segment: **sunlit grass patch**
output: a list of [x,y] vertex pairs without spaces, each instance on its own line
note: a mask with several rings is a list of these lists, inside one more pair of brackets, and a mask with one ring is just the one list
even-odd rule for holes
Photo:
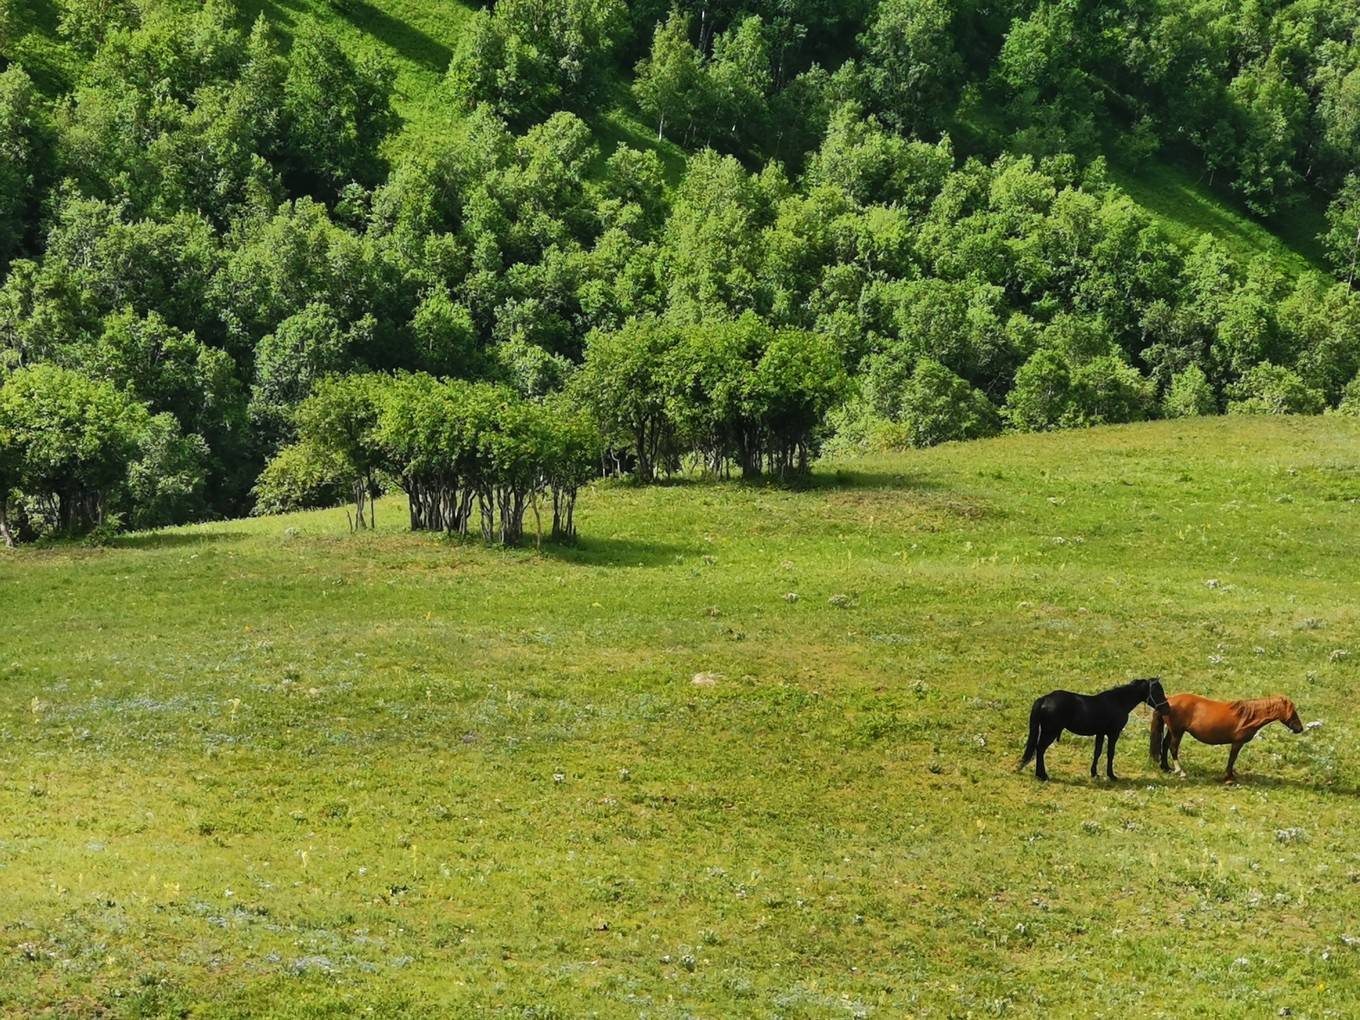
[[[1085,1013],[1095,1001],[1138,1013],[1354,1012],[1360,858],[1347,837],[1360,785],[1350,704],[1360,631],[1354,599],[1355,504],[1327,497],[1330,480],[1360,466],[1360,429],[1339,419],[1216,419],[996,440],[823,467],[808,488],[698,483],[643,489],[600,483],[582,496],[578,547],[503,551],[403,531],[397,500],[380,502],[376,534],[349,535],[342,509],[122,536],[107,550],[55,545],[0,557],[0,1012],[123,1016],[372,1015],[905,1015]],[[1050,784],[1013,772],[1033,696],[1056,686],[1087,690],[1153,672],[1177,689],[1223,698],[1289,692],[1311,730],[1267,729],[1241,753],[1239,787],[1220,784],[1227,749],[1184,744],[1185,780],[1165,777],[1146,756],[1148,710],[1136,709],[1118,749],[1119,785],[1089,778],[1091,741],[1068,737],[1049,751]]]

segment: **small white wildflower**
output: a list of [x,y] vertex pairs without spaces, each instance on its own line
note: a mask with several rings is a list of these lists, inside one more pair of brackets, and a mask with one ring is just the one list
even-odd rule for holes
[[561,772],[555,772],[552,777],[555,784],[562,784],[565,780],[565,774]]
[[799,601],[799,595],[795,592],[789,592],[783,596],[785,601],[791,603],[795,603]]

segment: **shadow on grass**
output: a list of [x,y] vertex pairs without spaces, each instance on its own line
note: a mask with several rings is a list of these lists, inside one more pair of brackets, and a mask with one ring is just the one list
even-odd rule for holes
[[411,25],[397,19],[362,0],[352,0],[340,13],[352,25],[369,33],[411,62],[441,73],[447,69],[453,52],[448,46]]
[[567,544],[544,541],[541,550],[543,557],[583,566],[600,567],[657,567],[674,565],[678,560],[696,555],[699,547],[677,543],[614,537],[582,536],[573,543]]
[[1173,774],[1166,774],[1167,785],[1198,789],[1213,788],[1233,789],[1231,788],[1293,790],[1317,793],[1326,793],[1349,797],[1360,797],[1360,789],[1353,785],[1335,784],[1324,779],[1312,780],[1239,771],[1236,784],[1224,783],[1222,771],[1204,772],[1188,772],[1184,780],[1176,780]]
[[[362,0],[353,0],[344,10],[330,6],[327,10],[361,31],[372,36],[405,59],[422,67],[442,74],[446,70],[452,55],[450,47],[417,28],[398,19]],[[291,36],[301,18],[317,16],[313,8],[302,0],[243,0],[240,9],[243,23],[248,30],[257,15],[263,13],[275,27]]]
[[939,483],[920,475],[858,467],[837,467],[816,472],[793,487],[814,490],[829,490],[840,489],[853,490],[916,491],[920,492],[940,490]]
[[127,534],[118,536],[110,544],[110,548],[148,550],[182,548],[211,544],[239,542],[244,540],[249,536],[241,532],[221,530],[208,530],[166,532],[146,532]]

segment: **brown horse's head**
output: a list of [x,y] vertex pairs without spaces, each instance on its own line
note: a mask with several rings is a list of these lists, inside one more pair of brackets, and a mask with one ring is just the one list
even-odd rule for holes
[[1294,733],[1301,733],[1304,728],[1293,702],[1287,697],[1280,695],[1279,720]]

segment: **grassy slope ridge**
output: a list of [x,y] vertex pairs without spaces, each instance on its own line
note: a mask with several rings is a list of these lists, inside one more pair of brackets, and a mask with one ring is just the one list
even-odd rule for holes
[[[1351,834],[1360,779],[1353,701],[1360,645],[1353,567],[1360,553],[1360,422],[1331,418],[1179,421],[986,441],[820,468],[809,491],[692,483],[641,490],[601,483],[583,496],[580,548],[503,552],[403,532],[396,500],[379,506],[379,533],[349,537],[339,510],[124,536],[111,550],[25,549],[0,561],[0,1015],[60,1006],[73,1015],[325,1016],[361,1004],[380,1017],[431,1009],[494,1016],[725,1016],[1074,1015],[1355,1015],[1360,856]],[[1186,743],[1187,781],[1166,779],[1146,759],[1146,709],[1137,710],[1119,750],[1120,785],[1088,780],[1090,741],[1068,738],[1051,752],[1052,784],[1013,772],[1032,697],[1056,685],[1084,690],[1154,671],[1169,687],[1231,698],[1286,691],[1320,728],[1296,737],[1274,726],[1243,751],[1240,787],[1220,786],[1225,751]]]

